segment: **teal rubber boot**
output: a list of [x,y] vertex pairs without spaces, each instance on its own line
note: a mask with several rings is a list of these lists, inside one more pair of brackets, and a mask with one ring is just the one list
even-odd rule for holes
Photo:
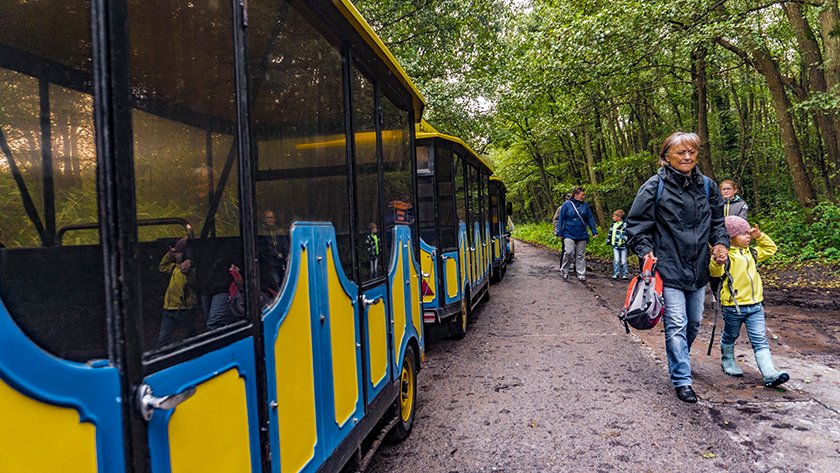
[[777,371],[773,363],[770,351],[769,349],[763,349],[755,352],[755,358],[759,369],[763,377],[764,386],[769,388],[776,387],[786,382],[790,379],[788,373],[781,371]]
[[743,374],[742,370],[738,366],[735,360],[734,351],[734,344],[728,345],[721,343],[720,347],[721,351],[721,366],[724,372],[728,375],[737,377],[741,377]]

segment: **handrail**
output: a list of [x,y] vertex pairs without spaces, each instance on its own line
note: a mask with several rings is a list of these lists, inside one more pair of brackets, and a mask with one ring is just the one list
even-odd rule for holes
[[[176,224],[183,226],[189,238],[194,238],[192,227],[186,219],[174,217],[170,218],[165,218],[145,219],[137,220],[136,225],[141,226],[170,225]],[[85,223],[81,224],[72,224],[63,226],[58,229],[56,235],[56,245],[61,247],[64,234],[71,231],[98,229],[100,223]]]

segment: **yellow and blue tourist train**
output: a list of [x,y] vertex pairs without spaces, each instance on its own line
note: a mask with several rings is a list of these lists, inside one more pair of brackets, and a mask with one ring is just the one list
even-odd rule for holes
[[[415,144],[415,125],[423,114],[423,98],[387,49],[348,0],[195,0],[188,2],[149,0],[69,0],[4,3],[0,17],[0,403],[5,414],[0,425],[0,472],[246,472],[339,471],[351,460],[363,469],[386,436],[402,441],[413,428],[418,374],[424,354]],[[451,263],[470,266],[454,293],[479,298],[490,264],[486,218],[462,215]],[[487,201],[476,183],[490,173],[474,156],[464,154],[460,173],[469,172],[471,187],[456,190],[464,205]]]
[[421,244],[421,268],[423,275],[422,293],[424,322],[431,324],[449,324],[450,336],[459,340],[465,336],[470,315],[480,301],[488,296],[491,271],[496,267],[500,276],[507,260],[501,249],[510,234],[498,223],[507,221],[503,187],[500,180],[491,180],[492,168],[462,140],[439,132],[423,120],[416,128],[417,155],[418,215]]
[[490,204],[490,223],[492,258],[491,280],[497,282],[501,280],[506,272],[507,265],[512,261],[513,257],[511,242],[511,230],[508,225],[509,219],[512,214],[512,203],[506,201],[506,194],[507,190],[503,180],[495,176],[490,176],[489,188]]

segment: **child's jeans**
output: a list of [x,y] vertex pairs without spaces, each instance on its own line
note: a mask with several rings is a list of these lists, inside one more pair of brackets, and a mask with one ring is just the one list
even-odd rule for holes
[[737,313],[734,306],[723,306],[722,311],[725,324],[723,332],[721,336],[721,344],[730,345],[734,344],[739,335],[740,329],[742,323],[746,326],[749,339],[754,351],[758,351],[764,349],[769,349],[769,345],[767,341],[766,332],[765,317],[762,303],[757,304],[743,305],[739,306],[740,314]]
[[627,257],[628,251],[626,247],[621,248],[613,247],[614,262],[613,263],[613,277],[621,276],[626,277],[628,272],[627,265]]

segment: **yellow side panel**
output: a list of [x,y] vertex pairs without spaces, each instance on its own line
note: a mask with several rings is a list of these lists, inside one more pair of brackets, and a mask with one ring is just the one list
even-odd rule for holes
[[301,266],[295,294],[288,313],[279,328],[274,347],[275,352],[280,453],[281,472],[299,471],[313,458],[317,441],[312,332],[310,320],[309,283],[307,251],[303,250],[301,257]]
[[20,393],[0,379],[0,472],[8,473],[55,472],[97,472],[97,458],[94,424],[80,422],[79,413],[74,409],[55,406],[35,400]]
[[[411,304],[413,325],[418,335],[421,333],[421,311],[420,289],[419,286],[420,277],[415,268],[417,267],[410,261],[409,268],[409,273]],[[410,253],[409,256],[413,261],[413,258]]]
[[171,468],[172,473],[186,473],[195,472],[210,473],[243,472],[251,471],[247,402],[245,382],[235,369],[231,369],[197,386],[195,395],[176,407],[169,421],[169,433]]
[[370,342],[369,351],[370,376],[370,380],[373,386],[377,386],[387,374],[387,323],[384,302],[368,306],[368,328],[369,332],[368,337]]
[[332,355],[332,369],[334,390],[335,420],[339,426],[343,425],[352,415],[355,411],[359,395],[358,383],[359,369],[357,365],[355,311],[352,301],[343,290],[334,262],[332,251],[328,250],[326,259],[327,267],[331,347]]
[[406,287],[403,270],[403,251],[402,244],[399,242],[399,248],[396,255],[397,259],[395,277],[392,286],[392,304],[394,327],[393,335],[394,341],[394,349],[395,363],[399,364],[399,360],[401,344],[407,323],[406,318],[406,300],[405,287]]
[[[434,270],[433,260],[431,254],[422,249],[420,254],[421,270],[423,274],[429,274],[429,276],[423,278],[433,293],[436,289],[436,274]],[[424,296],[423,302],[430,302],[435,299],[435,295],[434,293]]]
[[497,257],[501,255],[501,252],[500,239],[496,239],[494,242],[494,256],[496,256]]
[[446,282],[446,289],[448,298],[453,298],[457,296],[458,292],[458,282],[457,263],[455,258],[445,258]]

